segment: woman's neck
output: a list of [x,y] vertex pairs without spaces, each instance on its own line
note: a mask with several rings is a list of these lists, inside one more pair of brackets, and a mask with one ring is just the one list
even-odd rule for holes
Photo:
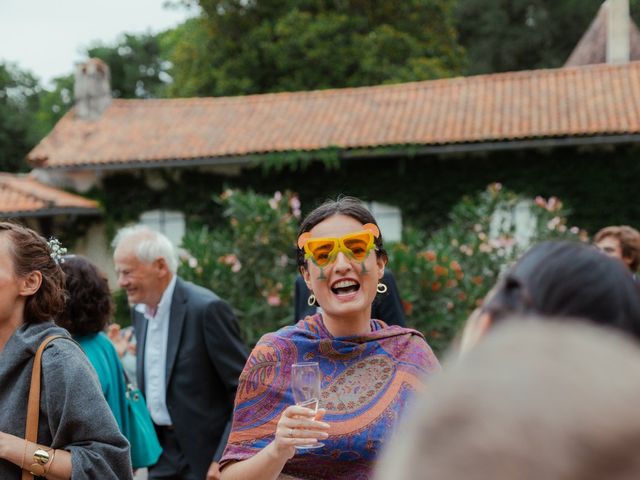
[[356,316],[342,317],[335,317],[325,312],[322,315],[324,325],[333,337],[339,337],[363,335],[371,332],[370,313],[370,311],[362,313]]
[[3,351],[6,344],[13,334],[22,323],[22,319],[12,318],[5,321],[0,321],[0,352]]

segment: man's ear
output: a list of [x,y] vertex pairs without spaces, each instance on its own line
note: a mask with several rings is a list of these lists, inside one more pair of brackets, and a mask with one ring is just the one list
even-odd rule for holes
[[26,275],[20,279],[19,284],[19,294],[22,296],[31,296],[35,294],[39,289],[42,283],[42,274],[39,270],[34,270]]
[[153,261],[153,265],[159,273],[159,276],[162,277],[166,276],[166,275],[171,273],[169,269],[168,265],[166,261],[163,257],[159,257]]

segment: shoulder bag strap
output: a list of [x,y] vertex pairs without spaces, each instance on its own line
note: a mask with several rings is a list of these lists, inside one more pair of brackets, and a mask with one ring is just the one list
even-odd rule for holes
[[[69,338],[62,335],[53,335],[48,337],[41,343],[36,352],[33,365],[29,396],[28,400],[27,415],[25,435],[25,439],[30,442],[37,443],[37,438],[39,418],[40,400],[41,372],[41,358],[44,350],[50,342],[58,338]],[[27,470],[22,470],[22,480],[30,480],[34,478]]]

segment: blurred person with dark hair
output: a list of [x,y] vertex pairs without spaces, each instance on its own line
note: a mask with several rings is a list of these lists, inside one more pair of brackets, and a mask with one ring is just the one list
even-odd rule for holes
[[65,274],[65,282],[68,295],[64,309],[55,321],[58,325],[67,329],[82,348],[96,371],[104,395],[112,411],[121,431],[125,433],[125,424],[128,420],[126,413],[126,385],[122,367],[115,348],[104,332],[111,318],[113,306],[107,279],[90,261],[81,256],[64,256],[64,262],[60,265]]
[[640,439],[640,417],[637,412],[640,401],[640,349],[630,338],[612,330],[586,323],[582,320],[518,317],[508,319],[466,356],[445,363],[443,373],[428,383],[428,392],[405,418],[377,467],[375,478],[381,480],[633,480],[640,478],[640,457],[636,451]]
[[513,314],[529,314],[559,318],[578,317],[590,322],[617,329],[640,340],[640,292],[625,266],[620,262],[603,254],[589,245],[562,241],[539,243],[526,252],[506,273],[486,298],[484,305],[469,318],[462,334],[461,347],[464,352],[472,347],[494,326]]
[[640,232],[630,226],[622,225],[620,226],[612,226],[606,227],[598,231],[594,237],[593,244],[600,250],[606,254],[619,260],[625,264],[632,273],[636,273],[640,264]]
[[101,390],[95,371],[78,345],[69,339],[57,338],[46,345],[41,360],[41,383],[38,434],[38,444],[24,440],[27,411],[35,353],[44,340],[53,335],[69,336],[65,330],[54,325],[53,321],[63,310],[65,301],[64,274],[60,267],[61,247],[54,241],[48,242],[32,230],[15,224],[2,222],[0,226],[0,387],[0,479],[5,480],[17,480],[29,471],[36,476],[59,480],[64,479],[108,479],[119,480],[132,478],[129,444],[121,433]]

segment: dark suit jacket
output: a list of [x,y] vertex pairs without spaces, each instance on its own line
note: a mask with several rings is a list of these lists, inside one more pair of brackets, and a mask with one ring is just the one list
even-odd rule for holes
[[[238,379],[247,358],[247,352],[241,338],[235,316],[230,306],[211,291],[177,278],[172,300],[169,324],[166,371],[166,402],[181,449],[193,473],[199,478],[204,478],[211,462],[220,458],[228,437]],[[134,327],[138,341],[137,362],[137,376],[138,384],[144,394],[144,361],[147,321],[143,314],[134,310],[133,315]]]
[[[382,281],[389,288],[385,294],[377,294],[372,306],[372,318],[381,320],[390,325],[406,326],[403,308],[401,300],[394,277],[388,269],[385,270]],[[303,278],[299,275],[296,279],[295,285],[294,312],[294,323],[308,315],[316,313],[317,307],[308,305],[307,301],[310,293]]]

